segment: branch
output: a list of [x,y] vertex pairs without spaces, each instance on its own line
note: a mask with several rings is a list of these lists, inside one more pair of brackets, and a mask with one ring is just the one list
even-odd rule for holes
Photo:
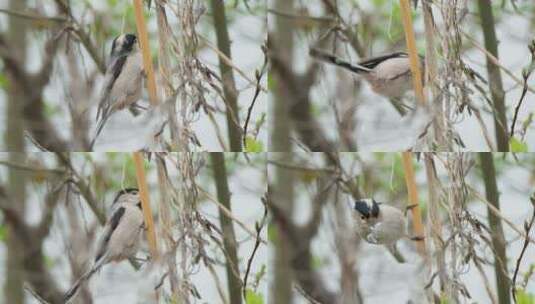
[[261,221],[256,223],[255,228],[257,233],[256,235],[254,247],[250,257],[249,257],[243,281],[243,298],[246,299],[247,283],[249,274],[256,252],[260,245],[261,241],[261,234],[262,230],[266,223],[268,213],[267,202],[267,194],[262,198],[262,202],[264,207],[264,213]]
[[290,241],[286,244],[291,247],[291,265],[299,286],[307,296],[319,303],[326,304],[334,304],[339,303],[339,295],[328,290],[322,280],[319,273],[312,268],[312,256],[310,248],[310,243],[314,235],[307,231],[308,228],[295,225],[277,205],[271,201],[271,195],[268,195],[267,204],[270,210],[276,225],[283,231]]
[[529,67],[525,70],[524,70],[522,74],[523,78],[523,87],[521,96],[519,101],[515,108],[514,116],[511,127],[510,133],[510,137],[511,139],[514,135],[515,124],[517,120],[519,111],[528,89],[528,85],[527,81],[533,71],[535,67],[535,41],[534,39],[528,47],[530,51],[531,55],[531,62]]
[[336,146],[328,140],[321,127],[320,123],[313,118],[311,112],[311,104],[309,98],[309,92],[314,80],[316,71],[318,66],[317,63],[313,63],[304,74],[300,75],[294,73],[289,65],[275,55],[278,52],[274,51],[277,48],[271,42],[270,49],[270,58],[272,66],[272,72],[279,75],[279,77],[285,81],[277,85],[284,86],[285,90],[288,94],[285,102],[289,102],[289,109],[293,124],[293,126],[299,135],[304,144],[312,151],[331,151],[336,149]]
[[76,35],[81,43],[86,49],[89,54],[95,63],[100,72],[104,74],[106,70],[106,66],[104,60],[95,46],[91,41],[90,35],[83,30],[83,26],[76,20],[72,14],[68,3],[63,0],[55,0],[56,4],[58,8],[64,15],[69,17],[69,20],[71,24],[67,29],[72,30]]
[[[224,98],[227,105],[227,126],[231,152],[232,151],[242,151],[241,140],[242,133],[240,128],[237,101],[238,91],[237,91],[232,68],[220,55],[219,57],[219,65],[223,86]],[[226,18],[224,1],[220,0],[210,0],[213,17],[218,49],[231,61],[232,57],[231,53],[230,42]],[[235,116],[235,118],[232,117],[232,112]]]
[[[515,303],[517,303],[516,292],[516,280],[519,269],[521,262],[522,259],[529,244],[529,239],[527,236],[524,240],[523,246],[520,254],[517,260],[515,269],[512,281],[512,284],[511,289]],[[530,198],[533,209],[533,213],[531,219],[529,223],[526,221],[524,224],[524,229],[526,233],[526,235],[529,235],[532,227],[535,221],[535,195],[531,195],[533,196]]]
[[0,185],[0,209],[3,212],[5,220],[10,223],[19,240],[20,240],[26,249],[21,252],[26,280],[29,282],[36,294],[45,301],[52,303],[62,303],[63,293],[58,287],[54,278],[48,270],[46,265],[42,247],[43,245],[44,236],[35,233],[37,228],[29,226],[11,206],[13,205],[6,193],[4,188]]
[[104,212],[98,207],[98,202],[90,188],[88,184],[81,176],[76,170],[72,164],[69,155],[70,154],[57,152],[56,156],[59,160],[70,172],[75,178],[70,181],[75,185],[86,202],[97,218],[100,224],[104,225],[106,221],[106,216]]
[[20,87],[20,92],[23,97],[23,109],[22,114],[27,128],[39,145],[48,150],[59,151],[64,151],[68,150],[68,144],[59,135],[44,114],[44,103],[42,97],[44,86],[48,83],[52,69],[53,59],[58,48],[56,39],[54,37],[46,43],[46,50],[52,52],[46,54],[42,68],[37,74],[30,74],[24,70],[23,66],[16,58],[4,37],[0,34],[0,58],[2,58],[6,69],[14,78]]

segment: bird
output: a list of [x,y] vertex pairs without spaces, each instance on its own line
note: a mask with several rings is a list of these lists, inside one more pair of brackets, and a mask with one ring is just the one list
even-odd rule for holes
[[[368,58],[356,64],[351,63],[335,56],[315,48],[310,48],[310,56],[318,60],[338,66],[360,75],[370,84],[373,91],[378,94],[388,98],[399,99],[408,91],[413,89],[412,74],[410,67],[410,60],[407,52],[394,52],[375,57]],[[420,69],[425,70],[425,59],[420,55]]]
[[89,146],[92,148],[97,138],[108,119],[115,112],[131,106],[141,98],[144,74],[142,55],[139,47],[138,40],[135,34],[128,33],[117,36],[113,41],[110,56],[105,74],[103,89],[100,99],[97,112],[97,125],[95,135]]
[[141,235],[144,228],[144,221],[138,188],[125,188],[116,193],[111,209],[111,215],[108,219],[99,240],[92,267],[81,276],[64,295],[65,304],[69,302],[77,293],[80,287],[92,277],[102,266],[111,262],[118,262],[135,256],[138,250]]
[[[366,241],[371,244],[388,245],[392,245],[404,237],[414,240],[422,240],[424,237],[412,237],[407,234],[406,227],[406,219],[404,213],[399,209],[393,206],[375,201],[373,198],[366,198],[355,201],[354,208],[353,217],[357,223],[358,228],[357,233]],[[406,209],[414,208],[414,206],[410,206]]]

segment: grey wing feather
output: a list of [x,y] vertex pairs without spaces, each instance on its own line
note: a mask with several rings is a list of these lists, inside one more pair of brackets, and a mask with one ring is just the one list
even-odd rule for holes
[[64,295],[64,302],[67,303],[76,295],[80,287],[84,283],[96,272],[105,264],[106,260],[105,255],[107,251],[107,246],[112,234],[119,224],[120,220],[125,212],[125,208],[121,207],[116,210],[106,225],[106,229],[103,234],[99,242],[98,249],[93,266],[92,268],[82,275]]
[[106,73],[106,77],[104,83],[108,84],[104,89],[103,94],[100,101],[99,106],[97,113],[97,120],[99,119],[99,115],[102,115],[102,117],[105,117],[111,106],[111,101],[109,100],[111,92],[116,81],[121,73],[122,70],[127,59],[127,55],[124,55],[112,60],[109,68]]
[[91,150],[98,136],[102,130],[110,115],[110,111],[112,107],[112,100],[110,100],[110,95],[115,83],[121,72],[127,59],[127,55],[124,55],[112,60],[110,67],[107,71],[106,74],[104,83],[106,84],[98,106],[96,120],[98,121],[96,130],[94,138],[91,142],[90,146]]
[[113,214],[106,226],[109,227],[104,233],[99,243],[97,254],[95,258],[95,262],[96,262],[103,257],[107,249],[108,243],[113,233],[119,224],[121,219],[125,212],[125,208],[120,206]]

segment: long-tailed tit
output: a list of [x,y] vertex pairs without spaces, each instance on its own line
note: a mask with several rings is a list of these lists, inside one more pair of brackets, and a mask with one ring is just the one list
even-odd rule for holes
[[377,202],[371,198],[355,201],[353,217],[357,223],[359,236],[368,242],[374,244],[392,245],[401,238],[406,237],[413,240],[421,240],[422,237],[409,237],[406,230],[406,219],[404,213],[397,208],[389,205]]
[[140,238],[144,229],[144,221],[138,189],[132,188],[128,188],[122,190],[117,193],[113,202],[111,215],[105,225],[104,230],[99,240],[96,253],[92,267],[78,279],[65,295],[64,298],[66,303],[76,294],[82,284],[90,279],[90,277],[104,265],[111,262],[118,262],[131,257],[134,257],[138,249]]
[[[398,52],[387,54],[381,56],[369,58],[355,64],[350,63],[331,54],[312,48],[309,54],[314,58],[344,68],[352,72],[360,75],[369,82],[373,91],[388,98],[400,99],[408,91],[413,88],[412,75],[410,67],[410,62],[408,54],[404,52]],[[420,57],[420,68],[425,69],[423,57]]]
[[144,75],[142,57],[138,43],[137,38],[134,34],[122,34],[115,38],[113,42],[108,66],[105,74],[104,87],[97,111],[97,124],[95,136],[90,144],[92,148],[96,139],[110,116],[117,111],[131,106],[140,99],[142,92],[142,83]]

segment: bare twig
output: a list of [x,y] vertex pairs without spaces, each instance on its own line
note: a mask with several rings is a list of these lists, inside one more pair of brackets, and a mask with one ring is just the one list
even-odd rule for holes
[[249,107],[243,129],[244,129],[243,144],[243,146],[246,150],[247,148],[246,140],[247,136],[247,131],[250,118],[255,104],[261,90],[261,80],[263,76],[265,73],[267,66],[268,63],[266,46],[263,46],[262,48],[264,55],[264,62],[262,67],[260,71],[256,71],[255,75],[256,79],[256,83],[255,92],[251,103]]
[[529,236],[531,229],[535,221],[535,194],[533,195],[532,195],[530,199],[533,209],[533,214],[528,224],[527,220],[524,224],[524,228],[526,235],[521,252],[516,262],[516,265],[512,281],[512,286],[511,288],[513,296],[515,303],[517,302],[516,293],[516,280],[519,269],[521,262],[522,259],[529,244],[530,239],[526,236]]
[[531,62],[529,68],[523,71],[522,75],[523,77],[523,84],[522,93],[519,101],[515,108],[514,118],[513,119],[510,132],[510,137],[511,139],[514,135],[514,129],[518,116],[519,111],[528,89],[528,86],[527,81],[533,71],[535,67],[535,40],[533,40],[531,44],[528,46],[531,54]]
[[[499,60],[483,47],[473,38],[469,35],[467,33],[463,32],[463,33],[473,44],[477,49],[484,53],[487,58],[489,58],[492,62],[494,64],[504,71],[505,73],[519,85],[523,85],[523,81],[511,72],[511,71],[501,64]],[[527,86],[527,90],[531,92],[531,93],[535,93],[535,89],[529,86]]]
[[[218,208],[220,208],[223,212],[223,213],[234,221],[247,232],[250,236],[255,237],[258,235],[250,228],[245,225],[242,221],[238,219],[226,208],[213,196],[207,191],[200,187],[197,188],[208,198],[208,199],[216,204]],[[265,245],[267,245],[267,243],[264,239],[260,238],[260,241]]]
[[257,231],[254,247],[250,257],[249,257],[243,281],[243,298],[246,300],[247,283],[249,274],[255,254],[261,242],[261,234],[262,230],[266,223],[268,213],[267,204],[267,194],[262,198],[262,202],[264,207],[264,213],[261,221],[255,224],[256,233]]

